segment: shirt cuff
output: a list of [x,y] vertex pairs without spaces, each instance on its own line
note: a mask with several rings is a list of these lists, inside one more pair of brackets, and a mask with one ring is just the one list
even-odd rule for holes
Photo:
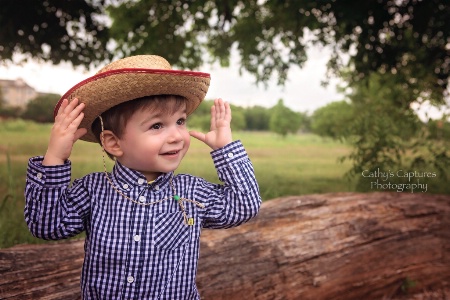
[[213,160],[215,167],[218,169],[222,168],[228,165],[248,158],[247,152],[245,150],[243,145],[240,140],[237,140],[211,152],[211,156]]
[[27,171],[27,180],[35,184],[42,186],[66,186],[70,183],[71,179],[71,162],[67,159],[63,165],[47,166],[42,166],[43,156],[38,156],[29,159]]

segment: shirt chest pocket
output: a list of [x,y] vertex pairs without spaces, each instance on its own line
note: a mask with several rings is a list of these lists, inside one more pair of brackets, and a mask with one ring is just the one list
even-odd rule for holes
[[180,212],[173,213],[164,213],[158,214],[153,216],[153,244],[158,248],[164,250],[174,250],[183,246],[191,241],[192,231],[193,226],[189,226],[184,223],[183,214]]

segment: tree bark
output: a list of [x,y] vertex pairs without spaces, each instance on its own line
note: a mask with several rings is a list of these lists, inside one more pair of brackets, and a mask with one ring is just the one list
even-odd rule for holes
[[[265,202],[257,218],[242,226],[226,230],[206,230],[202,233],[199,268],[197,278],[198,288],[203,300],[240,299],[412,299],[436,299],[432,298],[417,298],[418,292],[425,296],[436,290],[442,291],[442,300],[450,296],[447,289],[450,285],[450,196],[442,195],[398,193],[340,193],[285,197]],[[0,299],[80,299],[79,279],[83,257],[83,239],[68,242],[39,245],[21,245],[0,251]]]
[[343,193],[290,197],[272,200],[264,204],[258,217],[254,222],[229,231],[204,232],[198,276],[198,285],[204,299],[363,299],[389,299],[407,292],[411,293],[426,289],[448,286],[450,282],[450,196],[416,194],[382,193],[361,194]]

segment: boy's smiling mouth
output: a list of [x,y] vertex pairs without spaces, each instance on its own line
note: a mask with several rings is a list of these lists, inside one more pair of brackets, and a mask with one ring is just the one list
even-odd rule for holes
[[173,150],[175,151],[170,151],[162,153],[161,155],[168,156],[176,155],[182,150]]

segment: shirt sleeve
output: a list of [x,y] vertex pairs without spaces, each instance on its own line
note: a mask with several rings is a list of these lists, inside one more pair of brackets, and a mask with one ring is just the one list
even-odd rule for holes
[[74,236],[85,229],[85,223],[89,213],[89,199],[87,190],[80,184],[74,184],[68,192],[71,179],[71,162],[66,160],[65,164],[56,166],[42,166],[43,157],[35,157],[30,159],[28,165],[25,192],[25,207],[24,211],[25,219],[29,229],[33,235],[40,238],[53,240],[62,239]]
[[211,155],[220,180],[224,184],[212,184],[202,180],[197,187],[197,195],[198,199],[202,199],[206,209],[202,225],[206,228],[228,228],[237,226],[249,220],[257,215],[262,201],[260,196],[259,189],[252,164],[241,142],[235,141],[222,148],[212,151]]

